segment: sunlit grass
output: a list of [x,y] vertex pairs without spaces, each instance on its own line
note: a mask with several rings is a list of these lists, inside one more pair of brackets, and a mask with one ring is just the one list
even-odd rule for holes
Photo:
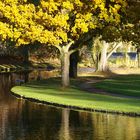
[[126,112],[140,113],[140,100],[126,98],[114,97],[111,96],[94,94],[90,93],[77,89],[75,85],[73,85],[69,88],[65,89],[61,88],[59,79],[47,79],[49,80],[44,80],[36,82],[32,82],[28,84],[21,86],[17,86],[13,88],[12,87],[12,92],[21,95],[25,97],[36,99],[43,101],[48,101],[46,102],[61,104],[61,105],[74,106],[84,108],[94,109],[111,111]]

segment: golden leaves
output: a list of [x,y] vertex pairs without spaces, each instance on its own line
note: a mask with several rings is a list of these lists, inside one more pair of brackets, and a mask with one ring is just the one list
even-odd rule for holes
[[74,8],[73,2],[72,4],[70,1],[64,1],[62,4],[63,8],[69,10],[73,10]]
[[47,44],[54,45],[58,45],[69,42],[67,40],[77,39],[83,34],[87,32],[92,29],[99,27],[103,27],[105,22],[118,24],[120,21],[120,11],[125,7],[126,3],[124,0],[110,0],[114,2],[106,8],[106,0],[94,0],[90,1],[86,0],[85,1],[79,0],[41,0],[40,5],[36,6],[30,3],[25,0],[0,0],[0,15],[2,15],[0,18],[0,36],[4,39],[9,38],[17,43],[18,45],[31,43],[36,41]]

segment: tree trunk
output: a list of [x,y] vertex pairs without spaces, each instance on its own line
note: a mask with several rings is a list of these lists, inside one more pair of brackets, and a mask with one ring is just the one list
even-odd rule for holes
[[105,56],[104,59],[101,59],[97,66],[97,67],[96,71],[100,71],[104,72],[108,70],[107,62],[107,58]]
[[138,64],[138,68],[140,68],[140,48],[137,48],[137,56]]
[[140,68],[140,52],[138,53],[137,54],[138,64],[138,68]]
[[70,71],[69,76],[72,78],[77,78],[77,67],[79,59],[79,52],[78,51],[74,53],[70,56],[70,65],[69,69]]
[[69,76],[69,68],[70,62],[69,58],[70,60],[69,56],[70,56],[68,52],[62,50],[61,55],[61,64],[62,78],[62,86],[64,87],[68,87],[70,83]]
[[63,109],[62,112],[62,119],[61,124],[62,122],[60,130],[59,133],[60,131],[59,140],[71,140],[70,131],[70,130],[69,126],[70,128],[69,123],[70,110],[66,109]]
[[24,63],[29,63],[29,47],[26,45],[22,47],[22,53],[24,58],[23,62],[24,60]]
[[24,75],[24,79],[25,83],[29,82],[29,72],[25,72]]
[[61,68],[61,72],[62,82],[62,87],[64,87],[64,88],[69,86],[70,84],[69,73],[70,59],[70,55],[76,51],[77,50],[70,50],[71,45],[75,42],[73,41],[69,42],[66,46],[62,46],[62,47],[56,45],[55,47],[58,48],[58,49],[60,52]]
[[108,70],[107,63],[107,55],[108,43],[105,43],[105,41],[103,41],[103,46],[102,46],[100,59],[97,65],[96,71],[107,71]]

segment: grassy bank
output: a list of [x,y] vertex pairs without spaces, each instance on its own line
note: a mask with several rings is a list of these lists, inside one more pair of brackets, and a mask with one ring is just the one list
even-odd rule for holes
[[70,88],[66,89],[61,88],[60,83],[60,79],[50,79],[46,80],[45,82],[45,80],[34,82],[29,83],[22,86],[17,86],[12,88],[12,92],[13,92],[18,95],[22,96],[26,98],[29,98],[38,100],[43,101],[54,104],[68,106],[77,107],[81,109],[93,110],[111,112],[116,112],[130,114],[139,114],[140,116],[140,100],[124,98],[108,96],[106,95],[101,95],[90,93],[77,89],[75,85],[71,86]]
[[140,97],[140,75],[126,75],[124,76],[119,76],[112,79],[107,79],[101,82],[94,84],[94,88],[95,87],[99,89],[101,89],[108,92],[117,94],[122,95],[132,96],[136,97]]

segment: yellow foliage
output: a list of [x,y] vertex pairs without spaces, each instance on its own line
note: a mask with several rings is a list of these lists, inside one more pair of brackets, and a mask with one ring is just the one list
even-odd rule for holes
[[68,43],[69,40],[77,40],[82,34],[86,33],[90,30],[94,29],[98,27],[103,27],[105,22],[118,24],[121,20],[120,12],[124,10],[126,4],[125,0],[109,0],[114,3],[109,5],[106,9],[106,0],[94,0],[90,1],[86,0],[85,1],[81,0],[40,0],[40,5],[36,6],[32,3],[27,2],[27,0],[0,0],[0,38],[3,40],[10,39],[15,42],[18,46],[31,43],[37,41],[41,43],[53,45],[53,46],[58,45],[62,45]]

